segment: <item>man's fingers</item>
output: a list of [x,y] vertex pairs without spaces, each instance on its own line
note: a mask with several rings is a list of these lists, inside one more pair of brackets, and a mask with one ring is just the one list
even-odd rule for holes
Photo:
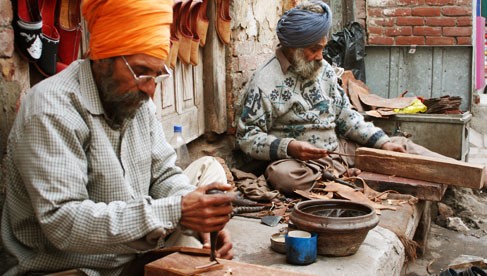
[[227,184],[225,184],[218,182],[214,182],[210,184],[198,187],[198,189],[199,189],[205,192],[212,189],[216,189],[224,191],[228,191],[232,189],[232,186]]

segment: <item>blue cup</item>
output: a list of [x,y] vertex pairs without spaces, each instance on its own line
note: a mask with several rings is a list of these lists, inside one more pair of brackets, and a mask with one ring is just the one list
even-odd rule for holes
[[292,264],[305,265],[313,263],[316,259],[317,255],[317,233],[309,233],[312,237],[297,237],[289,236],[289,233],[285,235],[286,258],[287,262]]

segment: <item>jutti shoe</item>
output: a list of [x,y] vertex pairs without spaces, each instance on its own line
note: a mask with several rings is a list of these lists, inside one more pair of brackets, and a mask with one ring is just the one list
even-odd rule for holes
[[225,44],[229,44],[230,40],[231,26],[231,22],[232,20],[229,14],[229,1],[231,0],[215,0],[216,4],[216,25],[217,33],[221,41]]
[[173,8],[173,20],[171,25],[170,26],[170,48],[168,56],[166,60],[166,66],[167,66],[173,70],[175,70],[174,69],[176,65],[179,47],[178,29],[177,27],[179,23],[179,13],[181,8],[182,2],[178,1],[174,3]]
[[191,45],[190,64],[194,66],[198,65],[199,57],[199,50],[200,38],[197,32],[197,28],[198,16],[200,11],[201,5],[201,0],[197,0],[192,3],[190,10],[190,21],[191,31],[193,35],[191,43]]
[[54,75],[57,71],[57,56],[60,36],[57,30],[54,26],[54,21],[57,1],[45,0],[42,4],[41,10],[43,21],[42,32],[40,36],[42,43],[42,53],[40,59],[34,64],[39,71],[39,72],[45,76],[49,76]]
[[81,36],[81,25],[80,8],[81,0],[59,0],[59,9],[55,27],[59,33],[60,39],[58,53],[59,61],[67,65],[68,65],[78,58],[79,47]]
[[209,20],[207,16],[207,11],[208,1],[210,0],[203,0],[201,4],[200,11],[198,16],[197,25],[197,32],[200,39],[200,46],[202,47],[205,45],[206,41],[207,32],[209,23]]
[[190,64],[191,50],[191,44],[193,36],[190,27],[190,9],[192,0],[188,0],[183,2],[180,10],[178,27],[179,41],[178,57],[182,63],[187,65]]
[[39,60],[42,54],[42,42],[40,36],[42,32],[42,18],[37,0],[15,0],[12,2],[15,16],[13,24],[15,35],[15,41],[16,47],[24,58],[25,58],[30,62],[35,62]]

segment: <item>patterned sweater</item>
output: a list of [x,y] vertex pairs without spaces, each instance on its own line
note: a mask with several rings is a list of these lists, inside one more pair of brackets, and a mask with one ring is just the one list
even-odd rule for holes
[[275,56],[257,69],[247,86],[242,103],[242,110],[237,122],[237,143],[244,152],[254,158],[264,160],[276,160],[290,157],[287,153],[287,146],[292,140],[305,141],[330,151],[336,150],[338,146],[338,135],[368,147],[379,148],[390,139],[381,129],[376,127],[371,123],[365,122],[363,116],[351,108],[349,100],[340,86],[337,82],[338,77],[331,66],[325,61],[315,80],[305,80],[288,69],[289,63],[278,48]]

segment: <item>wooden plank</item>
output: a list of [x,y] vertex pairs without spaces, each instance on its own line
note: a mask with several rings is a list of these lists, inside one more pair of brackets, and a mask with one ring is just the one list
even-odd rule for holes
[[437,202],[441,200],[447,188],[447,185],[439,183],[430,182],[414,179],[381,174],[363,171],[359,176],[361,178],[365,180],[368,186],[375,190],[380,192],[388,190],[393,190],[403,194],[407,194],[412,195],[421,200],[435,201]]
[[[146,265],[145,268],[145,276],[192,275],[197,267],[210,263],[208,256],[202,256],[192,255],[176,252]],[[221,259],[217,259],[224,268],[215,270],[198,273],[196,275],[207,276],[220,276],[231,270],[232,274],[228,273],[228,275],[251,276],[259,275],[276,276],[287,276],[310,275],[291,271],[256,265]]]
[[361,147],[356,150],[355,166],[359,169],[366,171],[415,179],[432,182],[440,183],[477,189],[481,189],[484,181],[485,166],[470,164],[461,161],[451,160],[447,160],[436,158],[376,149]]

